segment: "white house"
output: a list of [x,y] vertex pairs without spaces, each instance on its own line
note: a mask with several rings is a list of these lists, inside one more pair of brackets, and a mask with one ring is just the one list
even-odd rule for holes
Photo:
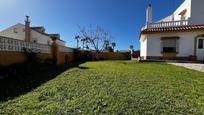
[[15,39],[28,41],[29,42],[33,42],[43,44],[50,44],[54,41],[52,40],[55,39],[57,44],[61,46],[65,46],[65,41],[64,41],[60,39],[60,35],[58,34],[48,34],[45,32],[45,28],[43,27],[30,27],[30,23],[29,16],[26,16],[25,25],[24,25],[20,23],[16,24],[1,31],[0,32],[0,36],[2,36]]
[[156,22],[152,22],[152,6],[150,5],[148,6],[147,11],[147,19],[146,24],[141,30],[140,37],[140,41],[141,47],[140,45],[141,55],[140,53],[141,58],[145,59],[184,59],[186,60],[191,58],[189,57],[197,57],[197,60],[204,61],[204,7],[203,9],[204,4],[204,0],[185,0],[176,11],[172,14]]

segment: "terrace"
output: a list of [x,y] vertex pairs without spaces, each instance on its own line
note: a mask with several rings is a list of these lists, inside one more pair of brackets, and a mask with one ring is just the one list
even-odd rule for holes
[[176,21],[168,21],[162,22],[150,23],[143,27],[142,30],[147,29],[157,28],[161,28],[176,27],[186,26],[190,25],[190,21],[188,20],[180,20]]

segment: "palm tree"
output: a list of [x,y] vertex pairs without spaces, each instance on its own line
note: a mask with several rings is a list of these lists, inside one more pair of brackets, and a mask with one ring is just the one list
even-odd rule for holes
[[132,45],[130,45],[129,48],[131,50],[133,50],[134,46]]
[[116,43],[114,41],[112,44],[113,50],[113,52],[116,46]]
[[109,44],[109,40],[104,40],[105,50],[108,50]]
[[81,39],[83,46],[82,45],[83,50],[85,47],[85,45],[84,47],[86,39],[84,38],[82,39]]
[[90,38],[87,37],[85,38],[84,39],[86,46],[85,47],[87,51],[89,48],[88,43]]
[[75,38],[77,41],[77,48],[79,48],[79,44],[80,36],[75,36]]
[[132,45],[130,45],[129,48],[131,58],[133,58],[133,50],[134,46]]

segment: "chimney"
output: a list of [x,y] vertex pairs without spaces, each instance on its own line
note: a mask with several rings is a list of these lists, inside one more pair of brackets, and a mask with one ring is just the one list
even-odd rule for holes
[[152,23],[152,5],[150,3],[147,8],[146,15],[146,24],[148,24]]
[[25,41],[30,42],[31,40],[31,34],[30,25],[30,21],[29,16],[26,16],[25,23]]

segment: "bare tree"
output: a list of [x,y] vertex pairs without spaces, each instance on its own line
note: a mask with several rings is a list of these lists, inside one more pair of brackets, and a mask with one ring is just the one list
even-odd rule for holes
[[110,42],[111,43],[112,36],[111,35],[111,34],[100,27],[98,25],[96,28],[92,28],[92,26],[88,27],[90,28],[82,27],[78,27],[80,28],[79,35],[82,40],[84,41],[82,41],[83,43],[83,47],[85,43],[86,44],[86,48],[92,49],[99,53],[103,51],[107,46],[107,44],[108,46]]

